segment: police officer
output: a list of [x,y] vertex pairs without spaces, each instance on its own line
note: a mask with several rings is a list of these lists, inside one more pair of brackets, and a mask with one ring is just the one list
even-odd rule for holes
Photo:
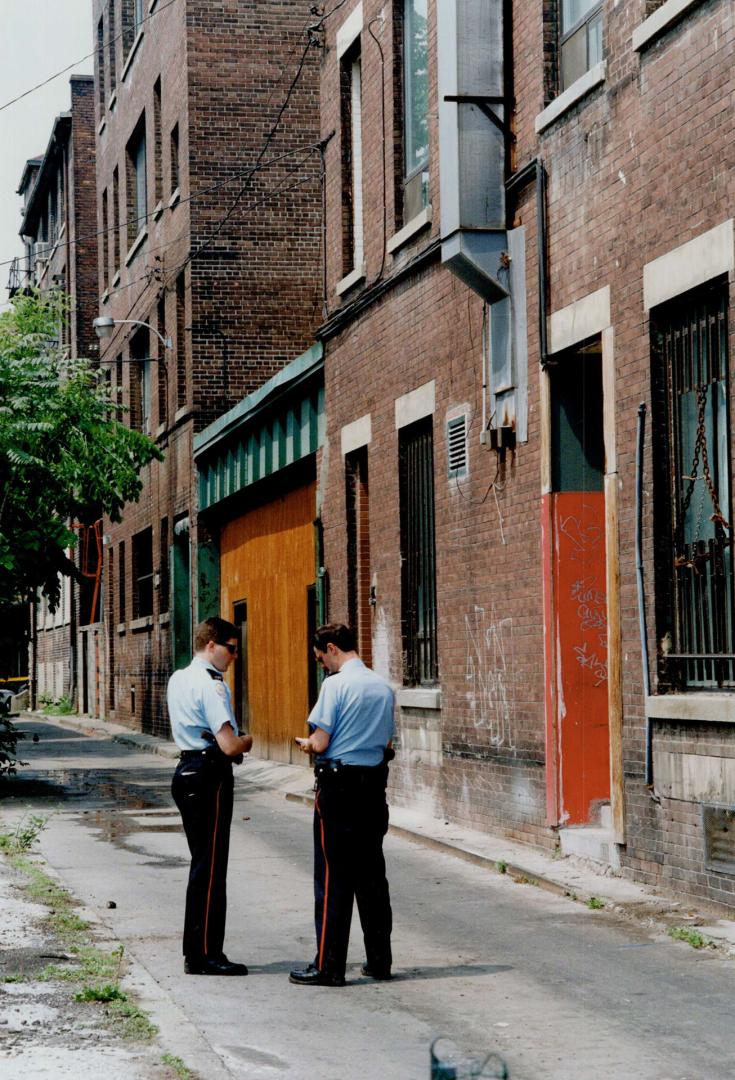
[[365,666],[357,654],[354,635],[343,623],[320,626],[312,641],[315,656],[329,675],[309,718],[310,736],[297,740],[303,752],[316,754],[316,792],[314,814],[314,881],[317,954],[313,963],[290,974],[290,981],[299,985],[345,986],[345,972],[353,899],[357,901],[367,960],[361,973],[379,980],[391,978],[391,942],[392,916],[382,843],[388,827],[386,788],[394,725],[394,695],[388,683]]
[[237,652],[239,636],[235,625],[214,616],[201,623],[195,631],[195,654],[188,668],[174,672],[168,683],[167,699],[173,738],[182,753],[172,781],[172,794],[181,815],[191,855],[191,862],[186,901],[183,947],[186,974],[247,976],[248,967],[228,960],[223,951],[226,910],[226,882],[230,829],[233,806],[233,762],[239,763],[252,746],[252,736],[239,734],[224,676]]

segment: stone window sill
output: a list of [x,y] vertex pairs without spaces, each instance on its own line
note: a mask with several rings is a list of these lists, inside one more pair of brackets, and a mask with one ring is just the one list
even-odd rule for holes
[[735,723],[735,694],[701,692],[701,693],[666,694],[650,696],[646,700],[646,717],[653,719],[668,720],[674,722],[692,722]]
[[130,624],[130,630],[133,632],[139,632],[145,630],[152,629],[153,625],[153,616],[149,615],[132,620]]
[[601,61],[585,73],[545,108],[535,119],[535,132],[539,134],[606,80],[606,61]]
[[117,625],[117,633],[120,635],[125,635],[127,628],[127,624],[124,622],[122,622]]
[[166,612],[159,615],[158,621],[160,626],[165,626],[169,625],[170,621],[170,612]]
[[101,302],[102,304],[106,304],[108,302],[109,298],[109,288],[106,288],[101,297]]
[[108,104],[108,111],[112,112],[114,110],[117,100],[117,90],[115,89],[111,92]]
[[441,709],[442,691],[438,688],[403,688],[398,690],[396,696],[397,704],[402,708],[428,709],[437,710]]
[[340,296],[348,291],[365,278],[366,274],[365,264],[363,263],[347,275],[336,284],[335,289],[336,295]]
[[168,208],[172,209],[177,205],[180,200],[180,190],[178,186],[171,195],[168,204]]
[[97,135],[100,136],[102,135],[106,127],[106,120],[103,116],[97,128]]
[[133,60],[137,52],[144,35],[144,30],[140,28],[132,45],[129,53],[124,65],[121,76],[121,82],[124,82],[128,73]]
[[690,9],[700,4],[703,0],[667,0],[633,32],[632,41],[634,50],[639,51],[643,50],[656,38],[684,16]]
[[142,246],[148,234],[146,227],[143,227],[128,252],[125,261],[125,265],[129,266]]
[[158,221],[162,215],[164,210],[163,202],[159,201],[156,206],[152,213],[152,217],[154,221]]
[[420,231],[432,221],[432,209],[431,205],[427,205],[420,213],[413,218],[396,233],[388,239],[386,246],[386,251],[390,254],[397,250],[410,240],[414,235]]

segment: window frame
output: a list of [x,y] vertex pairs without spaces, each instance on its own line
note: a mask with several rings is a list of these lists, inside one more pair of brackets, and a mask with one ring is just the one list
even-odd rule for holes
[[154,567],[153,544],[153,528],[149,526],[132,535],[133,603],[133,620],[153,616],[154,604]]
[[[593,0],[588,10],[572,25],[566,30],[564,26],[564,0],[559,0],[559,16],[558,65],[558,82],[560,94],[566,90],[604,58],[603,28],[602,24],[603,4],[602,0]],[[585,51],[586,57],[584,70],[568,81],[564,77],[564,47],[585,27]],[[590,24],[599,20],[600,30],[600,54],[594,60],[590,60],[590,37],[589,30]]]

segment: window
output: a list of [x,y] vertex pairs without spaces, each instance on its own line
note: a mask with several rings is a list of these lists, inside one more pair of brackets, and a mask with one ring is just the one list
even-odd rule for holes
[[666,643],[660,657],[660,680],[676,688],[735,687],[735,621],[733,605],[730,487],[731,464],[729,422],[727,287],[725,283],[689,293],[651,313],[653,377],[659,409],[654,412],[654,445],[662,447],[655,457],[655,543],[657,639]]
[[370,595],[371,585],[370,562],[368,465],[367,447],[363,447],[346,456],[345,465],[348,589],[348,619],[357,639],[359,653],[367,664],[371,663],[371,612]]
[[119,269],[121,260],[120,235],[119,172],[116,166],[113,171],[112,200],[112,245],[113,267],[115,273]]
[[341,58],[340,66],[342,180],[343,260],[343,276],[362,267],[364,255],[362,188],[361,60],[359,38],[352,48]]
[[124,52],[127,57],[144,22],[144,0],[122,0],[122,25]]
[[101,17],[97,26],[97,61],[96,65],[97,69],[97,84],[98,98],[100,109],[100,119],[104,115],[105,103],[105,61],[104,38],[104,25],[103,20]]
[[405,685],[432,685],[438,681],[436,578],[432,418],[428,417],[401,430],[399,444],[399,476],[402,576],[401,605],[403,648],[403,676]]
[[177,384],[177,407],[185,406],[187,402],[186,336],[185,325],[186,321],[185,300],[185,280],[184,271],[177,277],[176,284],[176,362]]
[[170,187],[170,194],[173,195],[175,191],[179,189],[180,184],[179,169],[179,126],[177,122],[171,130],[170,141],[170,166],[171,170]]
[[153,561],[152,530],[150,526],[133,536],[133,618],[136,619],[153,615]]
[[[167,423],[167,353],[160,341],[158,345],[157,378],[157,396],[158,400],[157,421],[159,426]],[[166,323],[166,296],[165,291],[159,297],[157,308],[158,331],[163,338],[167,338]]]
[[162,171],[163,167],[162,158],[161,108],[161,80],[159,76],[154,85],[153,101],[154,109],[154,199],[156,206],[161,202],[163,193],[162,182]]
[[116,38],[117,40],[115,13],[115,4],[116,0],[109,0],[108,11],[108,58],[110,82],[110,95],[116,90]]
[[147,328],[141,328],[132,338],[130,344],[130,399],[131,425],[144,433],[151,434],[151,379],[150,336]]
[[146,222],[147,212],[146,146],[145,123],[145,114],[143,114],[127,146],[127,225],[128,247],[132,246]]
[[126,619],[126,568],[125,541],[121,541],[118,548],[118,617],[120,623],[124,623]]
[[403,15],[403,143],[404,159],[403,196],[402,203],[404,224],[416,216],[428,205],[429,160],[428,111],[429,96],[427,0],[404,0]]
[[560,87],[563,92],[587,71],[602,59],[602,6],[599,0],[561,0],[560,75]]
[[169,611],[169,539],[168,517],[161,518],[160,527],[159,562],[160,568],[159,593],[159,610],[161,614]]
[[108,189],[104,189],[102,196],[102,206],[101,210],[102,216],[102,278],[101,282],[103,289],[106,285],[109,273],[109,223],[108,200]]

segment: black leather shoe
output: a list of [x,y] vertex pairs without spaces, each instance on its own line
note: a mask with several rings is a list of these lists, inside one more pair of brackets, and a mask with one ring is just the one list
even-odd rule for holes
[[361,971],[362,975],[376,980],[377,981],[387,981],[393,978],[390,969],[381,969],[377,968],[373,969],[368,963],[362,965]]
[[217,958],[185,959],[185,973],[196,975],[229,976],[245,976],[249,973],[246,965],[229,961],[226,956]]
[[345,986],[345,977],[322,971],[312,964],[310,964],[304,969],[292,970],[289,977],[290,982],[298,985],[313,986],[318,986],[341,987]]

